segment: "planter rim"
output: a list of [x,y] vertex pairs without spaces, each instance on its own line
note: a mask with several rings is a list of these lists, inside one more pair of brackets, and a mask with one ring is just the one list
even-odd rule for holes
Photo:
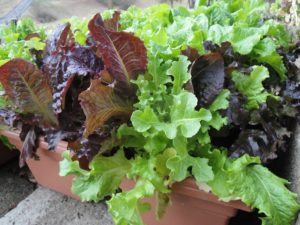
[[[196,183],[194,178],[187,178],[187,179],[181,182],[177,183],[174,184],[172,188],[172,192],[183,195],[203,200],[209,202],[217,203],[231,208],[238,209],[248,212],[250,212],[253,210],[251,208],[245,205],[245,204],[238,200],[227,202],[221,201],[218,197],[213,194],[209,192],[206,192],[200,189],[199,188]],[[7,136],[9,138],[20,140],[19,136],[20,132],[19,130],[8,130],[0,129],[0,134]],[[57,146],[55,150],[58,154],[62,154],[68,147],[68,142],[64,141],[60,141]],[[41,137],[39,141],[40,145],[38,147],[46,150],[48,149],[48,143],[43,140],[45,139]]]
[[[20,139],[19,137],[20,131],[18,130],[10,130],[0,129],[0,134],[8,137],[9,138],[16,139]],[[63,153],[64,150],[62,149],[67,149],[68,147],[68,142],[64,141],[59,141],[59,142],[56,147],[54,151],[55,151],[60,154]],[[39,139],[39,148],[46,149],[48,149],[48,143],[44,141],[44,139],[45,138],[41,137]]]

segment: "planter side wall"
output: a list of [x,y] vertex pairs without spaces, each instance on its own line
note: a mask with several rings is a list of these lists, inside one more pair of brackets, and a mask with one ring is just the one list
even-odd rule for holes
[[[193,179],[187,179],[187,180],[175,186],[171,195],[172,204],[167,209],[166,213],[162,219],[158,221],[155,218],[155,199],[151,198],[144,201],[151,203],[151,211],[143,215],[143,219],[146,224],[151,225],[220,225],[224,225],[228,224],[229,219],[236,214],[238,209],[246,211],[252,211],[239,201],[228,203],[218,201],[216,197],[209,193],[206,193],[198,189]],[[134,186],[133,181],[125,180],[120,187],[124,190],[128,190]]]
[[[171,194],[172,205],[167,209],[166,213],[163,218],[159,222],[155,218],[155,212],[152,210],[144,215],[143,218],[146,224],[151,225],[182,225],[186,224],[191,225],[224,225],[228,224],[229,219],[237,213],[237,209],[231,208],[221,205],[197,199],[191,197],[175,193]],[[155,199],[150,199],[151,203],[153,210],[155,206]]]

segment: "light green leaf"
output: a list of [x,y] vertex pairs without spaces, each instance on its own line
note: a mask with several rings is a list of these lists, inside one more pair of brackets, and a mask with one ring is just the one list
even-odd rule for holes
[[193,163],[192,166],[192,173],[194,176],[198,184],[205,182],[205,183],[210,181],[213,179],[214,175],[213,171],[211,166],[208,165],[208,159],[195,157],[196,158],[191,158]]
[[145,180],[139,180],[136,184],[134,188],[127,192],[124,192],[113,195],[111,199],[107,203],[109,208],[109,212],[110,212],[116,225],[126,225],[130,224],[135,225],[145,225],[141,217],[141,213],[150,210],[150,206],[140,202],[140,199],[144,197],[151,197],[154,193],[155,189],[153,185],[149,181]]
[[216,129],[216,130],[220,130],[223,126],[227,124],[227,117],[223,117],[217,112],[212,112],[212,118],[210,122],[209,121],[209,125]]
[[170,175],[170,179],[173,181],[180,182],[187,178],[189,174],[188,169],[191,165],[192,167],[192,163],[189,156],[187,155],[183,157],[177,155],[168,159],[167,164],[166,164],[168,169],[171,171]]
[[34,37],[30,39],[26,41],[25,40],[25,45],[28,49],[43,50],[44,50],[46,44],[39,39],[41,38],[35,37]]
[[64,151],[62,155],[63,159],[59,164],[60,168],[59,176],[66,176],[71,174],[82,175],[88,175],[88,172],[84,170],[81,169],[78,161],[73,161],[71,157],[70,152],[66,151]]
[[117,132],[118,139],[121,139],[122,146],[127,147],[132,147],[137,149],[141,149],[143,148],[145,144],[145,140],[143,135],[135,130],[133,127],[128,127],[128,126],[124,124],[120,126]]
[[264,26],[259,28],[251,27],[241,27],[237,26],[235,26],[233,30],[233,34],[229,41],[231,42],[235,51],[243,55],[249,54],[252,50],[253,48],[268,31],[268,26]]
[[260,41],[254,48],[250,55],[252,58],[260,62],[269,64],[279,75],[282,80],[284,80],[288,77],[286,75],[287,71],[284,64],[281,56],[276,52],[276,48],[278,47],[275,43],[275,41],[269,37],[267,37]]
[[267,97],[271,95],[267,92],[265,90],[262,83],[265,79],[269,77],[269,73],[267,69],[263,66],[254,66],[252,71],[250,75],[245,75],[239,72],[235,71],[233,71],[231,75],[237,89],[248,98],[247,105],[246,105],[248,109],[253,109],[258,108],[261,103],[265,102],[267,98]]
[[229,105],[229,101],[228,100],[230,95],[230,91],[226,89],[223,89],[213,102],[211,104],[209,107],[210,112],[211,111],[215,111],[223,109],[227,109]]
[[228,160],[227,155],[225,151],[215,150],[211,152],[208,152],[206,156],[209,160],[209,165],[212,166],[213,172],[214,172],[214,176],[213,180],[209,181],[208,184],[211,188],[213,193],[218,196],[218,197],[224,201],[228,201],[231,200],[230,194],[229,192],[230,188],[227,181],[228,179],[225,166]]
[[158,153],[162,152],[166,147],[169,141],[169,139],[162,133],[164,132],[160,132],[150,135],[147,136],[146,142],[144,146],[144,149],[151,154],[155,155]]
[[167,209],[171,204],[170,194],[163,193],[159,192],[157,192],[156,195],[156,212],[155,212],[157,220],[158,219],[162,219]]
[[80,197],[82,201],[94,201],[96,202],[102,200],[105,196],[113,194],[119,186],[126,174],[130,168],[130,163],[125,157],[123,151],[118,151],[116,154],[110,157],[105,157],[100,155],[95,157],[90,164],[90,171],[87,171],[80,168],[78,161],[72,161],[70,155],[66,154],[63,155],[64,159],[60,164],[60,175],[64,176],[72,174],[76,175],[73,181],[72,187],[72,191]]
[[135,180],[136,180],[137,176],[140,179],[144,179],[152,183],[152,184],[156,189],[157,190],[163,193],[169,193],[169,189],[164,184],[164,177],[159,176],[159,175],[156,170],[155,165],[156,167],[156,158],[152,157],[148,159],[144,157],[137,156],[132,160],[131,161],[131,167],[129,171],[127,173],[128,178]]
[[[6,149],[3,149],[3,151],[10,150],[16,149],[16,147],[12,144],[11,144],[9,140],[6,136],[0,135],[0,142],[2,142],[2,144],[6,147],[8,148]],[[1,130],[1,126],[0,128]]]
[[190,64],[187,57],[185,56],[180,56],[179,59],[179,61],[175,61],[173,62],[171,68],[166,72],[169,74],[173,76],[174,77],[173,86],[173,92],[174,94],[178,94],[182,88],[185,83],[189,80],[190,80],[191,76],[188,72],[188,67]]
[[201,107],[200,111],[196,111],[195,108],[197,104],[197,99],[192,93],[186,92],[182,92],[178,95],[174,96],[174,101],[171,107],[171,114],[170,112],[171,122],[169,123],[157,124],[156,127],[159,130],[163,130],[169,139],[173,139],[176,137],[177,129],[179,127],[181,132],[184,137],[191,137],[196,134],[199,130],[201,126],[200,121],[204,120],[205,121],[211,121],[211,113],[207,110]]
[[[81,45],[85,45],[88,33],[88,20],[84,18],[79,18],[74,16],[69,19],[65,19],[64,22],[65,23],[70,22],[72,31],[74,34],[75,41]],[[106,16],[108,14],[108,10],[104,13],[102,13]],[[105,18],[103,17],[103,19],[107,19]]]
[[171,81],[170,76],[168,76],[166,72],[169,67],[170,66],[161,59],[155,56],[150,56],[148,60],[149,60],[148,65],[148,70],[152,77],[155,84],[155,85],[159,86],[160,85],[165,84]]
[[188,170],[191,166],[192,170],[192,173],[198,183],[205,182],[212,180],[214,175],[212,169],[208,164],[208,159],[196,157],[193,157],[188,154],[187,147],[187,139],[182,136],[180,136],[173,140],[174,146],[176,150],[177,154],[169,158],[166,163],[167,168],[170,170],[170,179],[178,182],[182,181],[190,175]]
[[200,128],[200,121],[202,120],[206,121],[210,121],[211,117],[211,115],[209,111],[203,108],[202,108],[198,111],[194,110],[197,104],[197,98],[192,94],[188,92],[182,92],[182,93],[176,96],[174,96],[174,104],[171,109],[171,119],[172,123],[177,125],[177,126],[181,125],[181,131],[184,137],[191,137],[197,133]]
[[187,138],[183,137],[184,136],[180,135],[175,139],[173,140],[173,144],[176,151],[176,155],[174,155],[167,160],[166,162],[166,166],[170,171],[170,180],[172,184],[175,181],[179,182],[184,180],[185,178],[189,176],[188,168],[192,165],[187,149]]
[[167,148],[164,152],[158,155],[156,155],[156,163],[155,167],[159,174],[160,174],[164,177],[168,176],[170,172],[171,171],[167,168],[166,164],[169,158],[171,158],[176,155],[176,150],[173,148]]
[[140,111],[138,110],[132,113],[131,120],[133,125],[138,132],[144,132],[151,128],[152,126],[156,125],[159,121],[153,110],[149,107],[146,107],[144,111]]
[[297,195],[289,191],[285,186],[287,181],[278,177],[272,173],[266,168],[260,165],[251,165],[241,167],[238,159],[233,164],[232,169],[229,173],[229,184],[232,189],[230,195],[239,197],[243,202],[252,207],[258,208],[260,213],[264,213],[266,217],[261,217],[263,225],[273,225],[292,224],[295,218],[296,213],[299,211],[300,207],[296,201]]
[[266,168],[261,165],[258,157],[250,157],[248,154],[234,160],[228,159],[225,154],[223,154],[219,151],[215,151],[208,155],[210,163],[213,167],[215,174],[214,180],[209,182],[213,192],[225,201],[241,199],[244,202],[249,206],[259,209],[259,212],[265,215],[261,217],[263,225],[273,225],[292,224],[300,208],[300,206],[296,201],[297,195],[289,191],[285,186],[287,181],[278,177],[272,173]]
[[157,32],[152,35],[150,40],[153,42],[158,43],[156,44],[162,45],[164,46],[168,44],[168,38],[169,38],[166,31],[164,27],[160,27]]
[[256,59],[260,62],[266,63],[270,65],[278,74],[282,80],[285,80],[287,77],[287,70],[283,62],[283,60],[281,56],[275,51],[272,54],[265,56],[256,57]]
[[256,54],[262,57],[268,56],[272,54],[272,53],[276,51],[276,45],[272,39],[268,37],[266,38],[265,38],[260,41],[254,46],[253,51]]
[[208,37],[207,39],[212,41],[215,43],[219,44],[225,41],[226,41],[230,40],[233,32],[233,27],[231,26],[222,26],[218,24],[213,24],[209,29],[208,33]]

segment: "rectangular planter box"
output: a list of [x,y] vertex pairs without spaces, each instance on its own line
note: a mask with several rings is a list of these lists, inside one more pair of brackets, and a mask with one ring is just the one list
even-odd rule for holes
[[[226,203],[218,200],[218,198],[210,193],[199,190],[194,180],[190,178],[180,183],[174,185],[171,197],[172,205],[168,208],[166,213],[162,220],[158,221],[155,218],[155,212],[152,210],[143,216],[144,222],[148,225],[226,225],[231,217],[232,217],[236,214],[238,210],[241,210],[250,212],[252,210],[239,201],[233,201]],[[41,160],[37,161],[31,159],[26,162],[32,172],[38,183],[43,186],[61,193],[76,199],[80,198],[71,192],[72,176],[62,177],[59,176],[59,162],[62,158],[61,157],[62,152],[66,150],[68,146],[67,142],[61,141],[55,151],[47,151],[47,143],[40,139],[40,147],[37,152]],[[22,149],[22,143],[17,132],[7,131],[0,131],[4,135],[19,149]],[[127,190],[134,186],[134,182],[125,179],[121,186],[122,190]],[[155,199],[151,198],[146,200],[151,203],[153,210],[155,205]]]

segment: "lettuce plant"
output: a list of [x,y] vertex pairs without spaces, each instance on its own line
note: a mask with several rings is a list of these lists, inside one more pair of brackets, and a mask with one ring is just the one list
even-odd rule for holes
[[[99,201],[109,196],[108,206],[116,224],[143,224],[141,214],[151,207],[141,199],[153,196],[157,197],[156,216],[161,219],[169,204],[172,185],[192,176],[199,186],[204,186],[223,201],[240,199],[249,206],[260,211],[263,225],[292,224],[300,208],[296,200],[297,196],[286,188],[287,181],[276,176],[267,167],[276,157],[289,149],[289,141],[293,133],[293,124],[298,123],[299,113],[300,85],[296,78],[299,71],[295,61],[299,53],[299,44],[291,42],[284,25],[266,17],[267,5],[262,1],[230,1],[224,0],[205,5],[200,0],[196,9],[191,11],[183,7],[173,9],[166,5],[161,5],[142,10],[133,6],[122,12],[107,12],[96,15],[87,23],[74,20],[60,26],[48,37],[42,59],[38,64],[19,58],[13,59],[0,67],[0,79],[6,95],[18,110],[2,108],[0,114],[3,122],[21,127],[21,137],[25,142],[21,157],[21,165],[28,157],[36,157],[37,137],[44,135],[51,151],[61,139],[68,141],[74,154],[64,152],[64,160],[60,163],[61,175],[75,174],[72,189],[84,201]],[[133,180],[136,184],[130,191],[119,192],[119,186],[125,178]]]

